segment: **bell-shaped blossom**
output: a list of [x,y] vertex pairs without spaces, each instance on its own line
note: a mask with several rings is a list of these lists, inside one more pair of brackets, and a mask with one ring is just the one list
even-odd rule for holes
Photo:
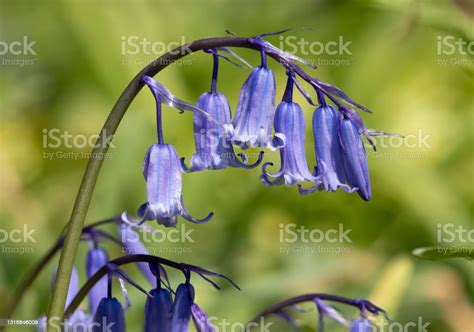
[[191,308],[192,317],[197,331],[200,332],[215,332],[216,330],[214,326],[211,322],[206,312],[200,307],[196,304],[193,304]]
[[229,130],[232,126],[231,121],[231,111],[227,99],[223,94],[214,92],[206,92],[200,96],[197,102],[197,106],[207,112],[208,115],[198,112],[193,112],[194,137],[196,152],[192,157],[190,161],[191,164],[189,170],[184,164],[183,158],[183,167],[189,171],[198,171],[206,169],[222,169],[228,166],[247,168],[252,168],[258,166],[262,159],[262,152],[254,164],[247,164],[247,159],[245,155],[241,155],[244,160],[240,161],[234,152],[230,139]]
[[104,297],[100,302],[94,315],[93,320],[93,325],[92,332],[100,332],[104,331],[119,332],[124,332],[126,327],[124,313],[122,306],[119,301],[115,298]]
[[326,317],[331,319],[337,322],[342,325],[347,326],[349,325],[346,319],[333,307],[329,305],[317,298],[313,301],[315,301],[319,314],[320,327],[321,326],[323,325],[323,318]]
[[373,326],[368,319],[362,317],[352,321],[352,322],[350,326],[350,332],[374,332],[375,330]]
[[171,323],[171,312],[173,303],[172,296],[169,290],[164,288],[157,288],[150,291],[151,297],[148,297],[145,306],[145,321],[144,330],[145,332],[166,331],[170,331]]
[[[280,153],[281,167],[279,171],[274,174],[267,173],[266,168],[273,163],[266,163],[263,165],[261,178],[262,182],[268,185],[279,185],[284,183],[287,187],[301,182],[308,181],[318,182],[318,178],[312,175],[308,167],[305,151],[305,123],[304,114],[300,106],[292,101],[293,78],[289,77],[284,99],[277,108],[274,121],[275,135],[275,140],[278,141],[277,145],[281,145]],[[282,139],[277,136],[284,137]],[[270,178],[274,178],[273,182]]]
[[177,223],[177,217],[180,216],[189,221],[197,223],[208,222],[214,213],[210,213],[205,219],[196,219],[191,216],[185,208],[183,204],[182,191],[182,170],[177,152],[172,145],[166,144],[155,144],[147,151],[143,165],[143,172],[147,185],[147,203],[143,204],[138,210],[137,214],[141,220],[134,220],[128,217],[126,213],[122,213],[122,219],[129,224],[139,225],[148,220],[155,220],[160,224],[169,227],[174,227]]
[[275,101],[276,85],[274,75],[272,71],[264,66],[259,66],[254,69],[244,83],[241,90],[234,120],[233,121],[234,130],[232,142],[242,148],[255,147],[263,147],[272,149],[276,149],[272,144],[272,127],[275,110]]
[[[103,249],[99,247],[93,247],[87,252],[86,263],[86,267],[87,277],[90,278],[102,267],[107,264],[108,260],[108,256],[107,252]],[[93,287],[89,292],[88,296],[89,298],[89,304],[90,312],[94,313],[96,311],[97,307],[102,299],[107,296],[107,277],[102,277]]]
[[[92,321],[92,317],[84,312],[81,308],[77,308],[72,315],[64,321],[65,330],[72,330],[80,332],[85,331],[83,332],[89,331],[89,328]],[[79,290],[79,279],[77,269],[73,267],[72,273],[67,294],[65,309],[69,306],[77,294]],[[40,332],[45,332],[47,329],[47,320],[46,316],[41,316],[38,320],[38,322],[36,330]],[[54,271],[53,278],[53,284],[55,283],[57,270]]]
[[313,131],[317,165],[315,169],[315,174],[319,180],[312,188],[300,188],[300,194],[308,194],[318,190],[335,191],[340,187],[347,192],[354,191],[345,182],[345,174],[342,156],[341,145],[339,139],[339,120],[341,116],[335,108],[329,105],[325,105],[317,108],[313,114]]
[[192,313],[191,309],[194,302],[194,287],[188,282],[179,285],[176,291],[175,299],[173,305],[172,312],[171,325],[172,327],[171,332],[187,332]]
[[351,186],[358,189],[357,191],[361,198],[367,201],[371,200],[371,189],[366,152],[359,129],[359,127],[348,118],[345,118],[340,120],[340,140],[342,147],[342,156],[346,179],[347,183]]
[[[134,255],[141,254],[148,255],[149,251],[141,240],[139,235],[133,228],[133,226],[125,224],[121,224],[119,227],[119,231],[120,239],[122,243],[122,251],[130,255]],[[149,268],[149,264],[144,262],[137,262],[136,264],[139,269],[145,277],[150,283],[150,284],[155,285],[156,279]],[[144,229],[143,227],[140,227],[140,231]]]

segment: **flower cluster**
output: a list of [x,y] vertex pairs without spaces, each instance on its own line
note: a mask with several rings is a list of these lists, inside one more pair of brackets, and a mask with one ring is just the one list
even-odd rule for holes
[[[65,319],[62,323],[63,330],[82,331],[106,331],[121,332],[126,331],[125,312],[131,306],[125,283],[128,283],[146,295],[143,331],[187,332],[192,319],[198,332],[210,332],[215,331],[206,313],[195,301],[195,294],[191,279],[192,274],[199,275],[219,290],[219,286],[209,277],[223,278],[239,289],[229,278],[193,265],[180,263],[149,255],[147,249],[139,239],[138,235],[130,226],[120,225],[120,231],[123,241],[96,227],[84,228],[82,240],[90,244],[86,257],[86,270],[88,282],[79,290],[79,278],[76,268],[74,268],[67,295],[65,311]],[[141,286],[131,278],[119,267],[129,263],[136,264],[150,284],[144,287]],[[109,256],[104,246],[100,244],[104,240],[109,240],[122,246],[122,250],[132,254],[109,260]],[[165,267],[171,268],[181,271],[184,276],[184,281],[173,290]],[[123,304],[113,295],[113,277],[118,279],[124,298]],[[45,316],[39,318],[38,331],[46,331],[47,320]],[[85,292],[88,296],[88,310],[78,307]],[[50,323],[59,324],[57,320]]]
[[[197,332],[217,331],[205,311],[196,304],[191,276],[198,275],[218,289],[213,277],[225,279],[238,289],[229,278],[193,265],[176,262],[150,255],[133,227],[147,230],[146,220],[153,220],[166,227],[176,227],[179,217],[194,223],[204,223],[212,218],[213,212],[202,218],[194,218],[185,207],[182,192],[183,174],[209,170],[219,170],[229,167],[249,169],[262,165],[261,181],[268,186],[284,185],[288,187],[297,185],[300,194],[305,195],[318,191],[335,191],[339,189],[349,193],[356,192],[366,201],[371,200],[371,187],[363,137],[374,147],[371,136],[384,134],[379,132],[369,132],[355,109],[371,112],[350,98],[342,91],[307,74],[295,62],[309,65],[303,60],[277,48],[264,40],[265,34],[245,40],[262,55],[260,65],[254,68],[243,84],[233,117],[227,97],[217,89],[219,59],[225,59],[233,63],[223,52],[230,54],[249,67],[247,62],[227,48],[205,49],[214,58],[210,91],[202,93],[195,106],[176,98],[169,90],[150,76],[142,75],[139,82],[150,89],[156,102],[157,141],[146,152],[142,167],[146,185],[146,202],[139,207],[135,218],[123,212],[121,216],[83,228],[81,239],[89,244],[85,265],[88,280],[79,290],[79,278],[74,268],[68,290],[62,330],[123,332],[126,328],[125,316],[130,304],[126,285],[130,285],[146,295],[143,325],[144,331],[187,332],[192,319]],[[324,319],[329,318],[345,326],[352,332],[372,331],[371,317],[386,312],[366,300],[353,300],[325,294],[309,294],[285,301],[266,310],[258,318],[275,313],[295,325],[285,307],[312,300],[319,311],[319,331],[324,331]],[[164,141],[162,119],[162,105],[168,105],[182,111],[192,111],[195,152],[187,164],[184,158],[180,158],[175,148]],[[303,108],[293,98],[295,87],[314,109],[312,121],[316,166],[310,169],[306,154],[306,126]],[[242,153],[236,153],[236,147],[243,150],[254,148],[278,151],[280,155],[280,168],[274,173],[267,169],[274,165],[269,162],[263,163],[263,151],[253,159]],[[276,106],[276,82],[274,73],[267,65],[267,57],[275,59],[287,72],[286,86],[280,103]],[[327,302],[336,302],[357,307],[360,312],[359,318],[349,321]],[[143,287],[129,276],[121,267],[127,264],[135,264],[149,283]],[[104,240],[120,245],[126,255],[110,260],[108,252],[103,245]],[[172,287],[168,274],[169,268],[181,271],[185,279],[176,287]],[[97,227],[108,222],[116,222],[119,226],[120,239]],[[300,77],[315,90],[317,105],[300,83]],[[115,278],[119,281],[123,296],[121,301],[112,294]],[[38,329],[42,331],[54,321],[41,317]],[[79,307],[84,296],[88,296],[88,309]],[[55,245],[59,248],[65,243],[63,238]]]
[[[213,56],[213,71],[210,91],[202,94],[194,106],[175,97],[169,90],[149,76],[142,76],[142,83],[149,87],[156,101],[158,142],[150,147],[145,156],[142,170],[147,186],[147,202],[137,210],[138,220],[124,213],[123,220],[130,224],[140,225],[147,220],[156,220],[159,224],[170,227],[176,225],[178,216],[195,223],[204,223],[212,217],[212,213],[201,219],[193,218],[184,206],[182,195],[182,174],[210,169],[217,170],[228,167],[255,168],[261,163],[263,156],[261,151],[255,163],[250,163],[244,154],[236,155],[234,148],[246,149],[252,147],[279,150],[281,163],[279,171],[272,173],[268,172],[269,162],[263,163],[261,181],[267,185],[298,185],[300,194],[305,195],[318,191],[335,191],[339,188],[348,193],[356,192],[366,201],[371,200],[371,188],[366,154],[363,141],[364,136],[373,147],[371,136],[382,134],[368,131],[354,107],[366,112],[370,111],[347,96],[342,90],[308,75],[295,62],[307,63],[303,60],[277,48],[263,39],[266,34],[247,39],[261,53],[261,64],[254,68],[243,84],[233,119],[228,101],[223,93],[217,91],[219,58],[230,60],[218,51],[234,53],[225,48],[205,50]],[[164,143],[161,116],[163,103],[181,111],[188,110],[193,112],[193,123],[196,152],[190,160],[190,166],[186,165],[184,158],[180,158],[172,145]],[[313,171],[309,169],[305,149],[305,119],[302,107],[292,100],[294,87],[305,97],[310,104],[316,106],[312,122],[316,163]],[[267,56],[274,58],[287,70],[287,82],[281,103],[275,108],[276,88],[275,74],[267,65]],[[299,76],[314,89],[319,103],[315,104],[298,80]],[[303,187],[302,183],[310,183],[311,187]]]
[[[371,332],[376,331],[376,324],[373,323],[379,314],[388,319],[386,312],[383,309],[364,299],[353,299],[327,294],[306,294],[300,296],[294,297],[272,305],[263,311],[252,320],[253,325],[261,319],[271,315],[275,315],[281,318],[289,324],[294,330],[298,330],[298,324],[293,318],[290,313],[291,308],[296,307],[305,302],[311,302],[316,306],[318,313],[318,331],[321,332],[325,331],[325,320],[329,319],[345,327],[350,332]],[[352,306],[358,308],[359,312],[359,316],[354,319],[347,319],[334,307],[326,302],[340,303],[339,304]]]

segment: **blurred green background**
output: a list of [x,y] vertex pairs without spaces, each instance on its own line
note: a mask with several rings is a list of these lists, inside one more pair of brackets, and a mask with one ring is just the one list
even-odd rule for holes
[[[141,68],[162,53],[158,50],[147,55],[142,47],[136,55],[126,39],[132,37],[159,45],[225,35],[226,28],[241,37],[293,27],[293,31],[267,39],[278,46],[289,36],[309,42],[350,41],[350,54],[297,54],[320,65],[312,74],[343,89],[352,97],[375,112],[362,115],[369,128],[423,138],[413,146],[380,140],[377,152],[368,151],[374,199],[367,203],[354,194],[322,193],[301,197],[295,188],[269,188],[260,183],[260,169],[209,171],[184,175],[184,199],[189,211],[198,218],[214,210],[212,222],[199,226],[179,221],[192,231],[193,242],[150,244],[165,258],[192,263],[228,275],[242,287],[241,293],[224,284],[221,292],[195,278],[197,302],[212,315],[231,322],[246,322],[268,304],[303,293],[318,292],[369,298],[389,311],[390,317],[399,322],[430,322],[428,330],[466,332],[474,325],[474,264],[465,260],[424,261],[410,255],[414,248],[438,244],[438,224],[452,224],[465,230],[473,229],[473,58],[472,54],[439,52],[439,38],[450,37],[472,43],[474,33],[472,0],[332,1],[98,1],[0,1],[0,39],[5,43],[18,40],[34,41],[33,53],[18,55],[7,53],[0,56],[1,155],[0,228],[7,232],[17,229],[34,229],[34,242],[0,242],[0,290],[2,306],[26,273],[56,239],[68,219],[87,159],[59,157],[61,153],[88,152],[90,148],[44,148],[43,129],[88,136],[98,133],[110,109],[126,85]],[[105,161],[87,218],[90,222],[126,211],[133,212],[145,199],[145,183],[140,172],[145,151],[155,140],[154,101],[149,91],[143,90],[132,104],[115,137],[109,160]],[[211,56],[199,52],[168,68],[155,77],[179,97],[193,103],[210,86]],[[321,230],[338,229],[340,223],[350,231],[351,243],[281,243],[279,225],[290,223]],[[165,137],[188,161],[194,151],[191,113],[181,114],[167,107],[164,114]],[[51,289],[51,275],[58,258],[41,273],[13,317],[32,320],[46,311]],[[222,61],[218,87],[228,98],[234,111],[240,89],[249,72]],[[132,305],[127,314],[127,326],[137,329],[141,326],[144,297],[131,289]],[[315,164],[310,122],[313,109],[298,95],[297,101],[306,109],[308,162]],[[282,248],[295,247],[348,248],[345,253],[281,253]],[[304,327],[314,327],[317,312],[310,305],[307,313],[296,315]],[[272,61],[280,99],[285,83],[285,71]],[[76,261],[83,283],[86,245],[81,244]],[[235,50],[255,66],[260,59],[255,51]],[[289,330],[276,319],[272,331]],[[278,154],[269,152],[264,159],[278,162]],[[141,277],[131,265],[126,271],[141,281]],[[120,250],[109,245],[112,258],[121,254]],[[16,252],[5,252],[5,247],[17,248]],[[178,274],[172,278],[175,285],[180,281]],[[53,159],[46,158],[45,153],[54,153]]]

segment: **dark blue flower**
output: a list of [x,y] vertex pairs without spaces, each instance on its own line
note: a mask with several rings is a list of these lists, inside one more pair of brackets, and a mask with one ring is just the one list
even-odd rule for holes
[[145,306],[145,319],[144,332],[169,331],[171,326],[171,311],[173,302],[171,294],[169,290],[162,288],[158,288],[151,291],[150,292],[151,297],[148,297]]
[[177,217],[180,216],[189,221],[197,223],[207,222],[213,215],[211,212],[205,219],[194,219],[188,212],[183,205],[182,190],[182,170],[177,153],[173,146],[166,144],[155,144],[147,151],[143,165],[143,174],[147,183],[147,203],[143,204],[138,210],[137,214],[141,220],[131,220],[124,212],[121,218],[126,222],[137,225],[142,223],[146,220],[157,220],[158,223],[168,227],[174,227],[177,223]]
[[350,326],[350,332],[370,332],[374,331],[373,325],[372,325],[368,319],[362,317],[352,321],[352,322]]
[[[260,153],[258,160],[254,164],[248,165],[246,157],[242,155],[244,161],[240,161],[235,154],[230,140],[229,129],[232,127],[231,122],[231,111],[227,99],[223,94],[214,92],[206,92],[200,96],[197,102],[197,106],[207,112],[209,116],[203,115],[201,112],[193,112],[194,137],[196,152],[190,160],[191,165],[189,171],[197,171],[205,169],[221,169],[228,166],[248,168],[252,168],[257,166],[261,162],[263,153]],[[187,169],[183,162],[183,167]],[[212,117],[213,121],[208,117]]]
[[[266,163],[263,165],[261,178],[262,182],[268,185],[279,185],[285,183],[286,186],[290,186],[300,182],[309,181],[318,181],[317,177],[313,176],[308,168],[305,151],[305,123],[304,114],[300,106],[292,101],[293,78],[289,75],[287,88],[283,100],[277,108],[274,121],[275,137],[276,145],[282,146],[280,153],[281,166],[279,171],[274,174],[267,173],[266,168],[273,163]],[[273,181],[269,178],[275,178]]]
[[124,312],[122,306],[118,300],[115,298],[104,297],[100,302],[94,315],[93,322],[93,327],[92,331],[95,332],[109,331],[114,332],[124,332],[126,327],[125,322]]
[[[103,249],[99,247],[94,247],[88,250],[86,261],[86,267],[87,277],[90,278],[102,267],[107,264],[108,260],[108,256],[107,252]],[[96,311],[97,307],[102,299],[107,296],[107,277],[102,277],[94,286],[89,292],[89,304],[90,312],[94,313]]]
[[335,191],[340,187],[347,192],[354,191],[349,186],[345,184],[345,173],[343,163],[341,147],[339,139],[339,120],[341,116],[335,107],[323,105],[317,108],[313,114],[313,131],[315,148],[317,165],[315,169],[315,174],[319,180],[312,188],[300,188],[300,193],[304,194],[308,194],[318,190]]
[[194,302],[194,287],[188,282],[179,285],[176,291],[175,299],[173,305],[171,322],[172,332],[187,332],[189,323],[192,315],[191,309]]
[[342,148],[343,163],[347,182],[353,187],[358,189],[357,192],[363,199],[367,201],[371,199],[371,188],[366,153],[359,129],[359,127],[348,118],[340,119],[340,140]]
[[242,148],[255,147],[263,147],[275,149],[272,144],[272,127],[275,109],[275,99],[276,87],[274,75],[272,71],[264,66],[260,66],[253,69],[250,75],[244,83],[241,90],[234,120],[233,121],[234,130],[232,142]]

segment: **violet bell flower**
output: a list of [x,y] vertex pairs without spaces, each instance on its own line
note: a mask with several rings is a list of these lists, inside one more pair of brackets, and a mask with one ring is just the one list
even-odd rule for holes
[[262,49],[261,53],[262,59],[261,65],[253,69],[250,75],[243,84],[238,101],[235,117],[233,121],[234,131],[232,139],[233,143],[244,149],[251,147],[262,147],[274,150],[278,148],[272,144],[272,127],[275,110],[275,102],[276,86],[274,74],[266,65],[266,54]]
[[203,112],[206,116],[207,113],[198,108],[187,104],[177,99],[164,87],[149,77],[145,76],[143,80],[150,88],[156,98],[158,143],[151,146],[146,153],[143,164],[143,173],[147,186],[147,202],[141,205],[136,213],[140,219],[136,220],[128,216],[125,211],[122,215],[122,220],[127,223],[133,225],[140,225],[147,220],[156,220],[158,223],[167,227],[176,227],[178,215],[193,223],[204,223],[211,219],[213,213],[202,219],[194,219],[185,208],[183,203],[182,190],[182,174],[183,172],[178,155],[175,149],[172,145],[164,143],[162,130],[161,113],[162,100],[168,101],[176,107],[180,109],[191,109],[194,111]]
[[[292,94],[294,82],[294,76],[289,74],[286,88],[282,102],[277,108],[274,122],[275,132],[276,134],[274,140],[278,142],[275,145],[283,146],[280,149],[280,154],[281,166],[279,171],[274,174],[269,174],[265,169],[274,163],[268,162],[263,165],[261,179],[263,183],[271,186],[285,183],[287,187],[304,181],[319,182],[319,177],[312,175],[308,167],[305,151],[305,123],[304,114],[300,106],[292,100]],[[273,181],[269,178],[275,178]]]
[[197,106],[207,112],[213,119],[213,120],[199,112],[193,112],[193,118],[194,138],[196,150],[190,161],[191,165],[189,169],[184,163],[184,158],[182,158],[183,168],[189,171],[198,171],[206,169],[222,169],[228,166],[247,168],[253,168],[259,165],[263,156],[263,152],[260,153],[256,162],[252,164],[247,164],[247,157],[241,153],[242,161],[237,158],[231,143],[231,132],[232,128],[231,113],[230,107],[226,97],[222,93],[218,93],[216,88],[218,68],[219,55],[216,50],[209,50],[213,55],[214,62],[211,87],[211,91],[202,94],[197,101]]

